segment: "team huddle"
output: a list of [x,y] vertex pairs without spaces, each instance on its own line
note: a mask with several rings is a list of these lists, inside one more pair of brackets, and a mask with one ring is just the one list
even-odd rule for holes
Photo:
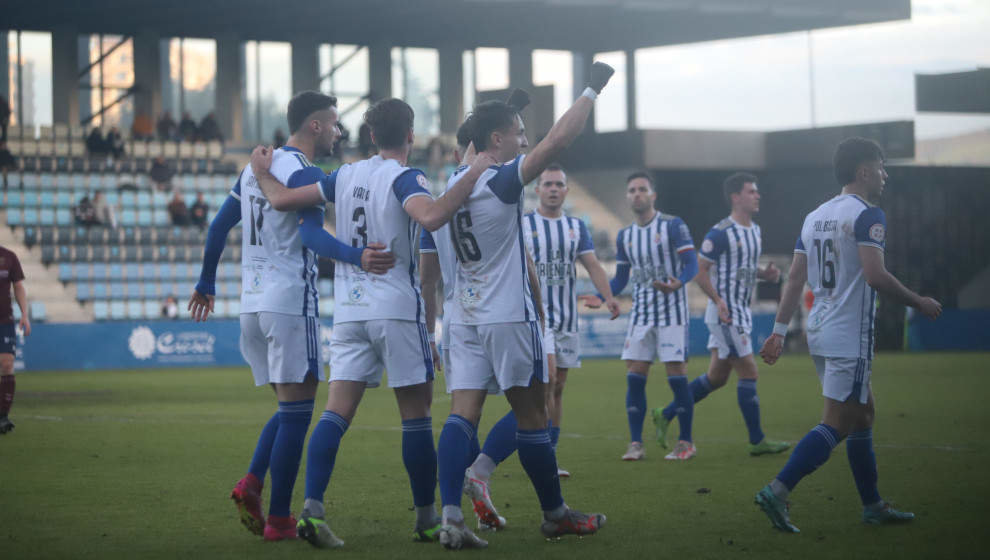
[[[385,370],[402,418],[402,454],[415,505],[414,539],[456,549],[488,546],[465,522],[461,496],[468,495],[481,530],[501,530],[507,523],[492,503],[488,481],[499,464],[516,451],[544,513],[540,531],[548,538],[596,533],[606,524],[605,514],[579,512],[564,501],[559,478],[570,476],[555,460],[568,370],[581,367],[578,302],[592,309],[605,305],[614,320],[621,313],[615,298],[632,281],[632,307],[622,359],[626,361],[630,442],[623,461],[645,457],[642,433],[647,411],[645,387],[651,363],[663,361],[674,399],[668,406],[651,410],[658,443],[666,449],[668,429],[676,417],[680,433],[665,459],[686,460],[696,455],[691,429],[695,403],[725,384],[732,369],[739,374],[738,399],[753,455],[783,452],[790,444],[768,440],[761,431],[756,366],[752,353],[750,301],[756,280],[778,281],[780,273],[772,264],[760,269],[759,193],[755,176],[735,173],[723,185],[732,214],[710,230],[697,252],[685,222],[655,209],[656,190],[648,173],[630,175],[625,186],[635,222],[617,234],[617,272],[610,281],[597,258],[585,223],[562,212],[567,190],[566,171],[554,163],[580,133],[614,69],[595,62],[586,89],[532,149],[520,113],[529,101],[525,92],[477,105],[458,129],[456,156],[460,164],[436,199],[423,172],[407,165],[414,139],[414,113],[399,99],[380,100],[364,116],[379,154],[326,174],[309,160],[330,154],[340,133],[335,98],[315,92],[297,93],[287,107],[291,137],[283,149],[256,148],[208,231],[202,272],[188,308],[201,321],[212,311],[216,269],[230,228],[242,224],[241,350],[258,385],[271,384],[279,407],[263,428],[247,473],[230,493],[245,527],[268,540],[303,538],[320,549],[344,546],[330,526],[324,503],[338,449],[367,388],[380,386]],[[832,448],[847,435],[850,463],[864,506],[863,521],[881,523],[909,520],[913,514],[896,511],[879,497],[872,443],[872,396],[869,383],[877,290],[893,296],[935,318],[941,305],[907,290],[883,268],[884,214],[873,204],[885,180],[882,151],[871,140],[851,139],[838,146],[835,174],[844,192],[809,215],[800,236],[773,333],[760,352],[766,362],[775,362],[806,282],[816,297],[807,328],[809,345],[825,396],[824,421],[799,442],[783,470],[755,498],[776,528],[796,532],[788,517],[787,497],[798,481],[826,461]],[[320,362],[316,255],[334,259],[334,319],[327,404],[308,440],[304,505],[297,519],[290,506],[319,382],[326,379]],[[689,383],[686,377],[688,313],[686,284],[694,280],[710,300],[706,313],[711,361],[708,372]],[[431,412],[434,372],[442,367],[452,406],[435,448]],[[512,410],[495,424],[482,445],[477,430],[487,395],[504,394]],[[598,294],[577,294],[576,262],[585,267]],[[524,187],[536,180],[539,207],[523,213]],[[262,486],[270,470],[271,492],[268,515],[262,513]],[[322,229],[327,203],[335,211],[336,235]],[[433,329],[442,314],[439,344]],[[434,503],[439,484],[441,508]]]

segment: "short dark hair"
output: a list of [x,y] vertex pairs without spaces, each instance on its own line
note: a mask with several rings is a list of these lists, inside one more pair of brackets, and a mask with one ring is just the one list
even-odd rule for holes
[[504,102],[496,100],[492,100],[478,104],[468,118],[474,121],[471,137],[477,151],[481,152],[487,149],[489,138],[492,132],[511,126],[518,113],[516,109]]
[[287,117],[290,134],[296,133],[302,126],[306,119],[316,111],[326,110],[337,105],[337,101],[336,97],[315,91],[304,91],[295,95],[288,104]]
[[738,172],[729,176],[723,183],[723,193],[726,201],[731,207],[731,194],[740,193],[743,187],[746,183],[757,183],[757,177],[753,174],[742,172]]
[[626,179],[626,185],[635,179],[642,178],[646,179],[651,189],[655,191],[655,188],[653,180],[649,173],[645,171],[637,171],[630,174]]
[[885,158],[884,152],[877,142],[870,139],[858,137],[853,137],[843,140],[837,147],[833,161],[834,175],[839,185],[843,186],[855,182],[856,173],[860,164],[877,161],[883,162]]
[[472,128],[473,124],[473,120],[471,116],[468,117],[459,127],[456,133],[456,141],[458,146],[463,149],[466,149],[472,140],[471,136],[473,132]]
[[364,121],[369,127],[375,143],[380,149],[393,149],[402,147],[406,144],[409,132],[413,129],[414,119],[414,110],[405,102],[396,98],[389,98],[378,102],[371,106],[364,114]]

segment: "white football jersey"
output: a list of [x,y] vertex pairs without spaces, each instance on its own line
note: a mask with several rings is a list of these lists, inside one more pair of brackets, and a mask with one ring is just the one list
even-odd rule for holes
[[808,318],[808,341],[810,354],[830,357],[872,359],[873,353],[876,310],[876,291],[866,283],[857,248],[862,245],[885,249],[885,215],[881,209],[868,203],[856,195],[846,194],[836,197],[818,207],[805,218],[800,237],[796,242],[795,252],[807,254],[808,284],[816,298]]
[[414,196],[429,196],[427,180],[421,171],[403,166],[395,159],[384,159],[377,155],[369,159],[343,166],[324,180],[321,191],[324,197],[335,204],[337,239],[358,248],[373,243],[383,243],[396,258],[395,266],[383,275],[370,274],[351,264],[336,262],[334,284],[335,304],[334,321],[339,322],[394,319],[425,322],[416,257],[419,226],[404,210],[405,202]]
[[[481,174],[465,204],[457,212],[449,225],[451,242],[457,261],[454,286],[453,304],[448,307],[452,324],[479,325],[483,324],[537,321],[538,317],[529,283],[522,229],[522,190],[521,165],[525,157],[521,155],[504,165],[490,167]],[[468,168],[463,166],[450,177],[447,188],[452,187]]]
[[[761,228],[754,223],[747,227],[739,224],[730,218],[723,220],[713,227],[706,236],[701,246],[700,257],[714,263],[710,270],[710,276],[712,284],[727,306],[732,324],[746,328],[752,328],[751,303],[753,290],[756,283],[759,258],[761,254]],[[717,306],[709,299],[706,310],[705,322],[711,324],[719,323]]]
[[[241,313],[271,312],[312,317],[318,317],[317,262],[315,253],[303,245],[298,229],[300,218],[296,212],[280,212],[273,209],[261,190],[251,168],[247,164],[230,194],[240,200],[242,235],[242,274]],[[298,149],[284,146],[274,152],[270,172],[280,182],[290,187],[298,186],[299,181],[314,182],[310,175],[302,172],[315,169]]]
[[523,236],[528,251],[534,262],[541,284],[543,305],[548,329],[575,334],[578,330],[576,278],[576,262],[581,255],[594,252],[594,248],[587,229],[581,220],[563,215],[557,218],[548,218],[535,211],[523,216]]
[[424,229],[421,236],[420,247],[420,253],[436,253],[440,264],[444,302],[451,301],[454,293],[454,285],[457,262],[450,236],[450,227],[448,223],[431,233]]

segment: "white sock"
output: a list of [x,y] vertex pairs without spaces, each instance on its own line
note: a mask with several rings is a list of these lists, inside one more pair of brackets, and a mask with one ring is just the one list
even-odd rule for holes
[[451,524],[464,525],[464,517],[460,506],[450,505],[446,505],[442,507],[443,524]]
[[476,476],[486,481],[489,480],[496,467],[494,461],[488,456],[483,453],[480,453],[470,468]]
[[563,503],[555,509],[551,510],[544,511],[544,517],[549,520],[554,521],[558,520],[564,517],[568,510],[566,503]]
[[323,518],[325,517],[325,511],[323,503],[319,501],[312,499],[307,498],[304,503],[304,509],[308,511],[311,516]]
[[770,483],[770,487],[774,494],[779,498],[786,501],[789,495],[790,491],[786,486],[786,485],[777,479],[775,479]]
[[415,508],[417,520],[417,527],[422,528],[428,528],[433,527],[436,523],[436,519],[435,504],[431,504],[427,506],[418,506]]

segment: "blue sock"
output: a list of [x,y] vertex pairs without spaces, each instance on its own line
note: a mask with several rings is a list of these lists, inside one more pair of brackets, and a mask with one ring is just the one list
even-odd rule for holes
[[437,480],[437,457],[433,441],[432,420],[430,416],[422,418],[402,421],[402,453],[403,461],[409,477],[415,506],[420,507],[432,505],[435,501],[435,492]]
[[693,409],[694,399],[688,384],[687,377],[683,375],[668,376],[668,382],[674,394],[674,398],[680,431],[679,440],[690,442],[692,441],[692,431]]
[[481,452],[490,457],[497,466],[515,452],[517,448],[516,431],[517,433],[517,421],[513,411],[510,410],[507,414],[500,419],[492,428],[488,434]]
[[460,507],[465,471],[470,464],[469,457],[472,439],[476,437],[476,427],[468,420],[458,415],[451,414],[444,425],[438,441],[438,469],[440,492],[443,506],[453,506]]
[[824,424],[819,424],[805,435],[797,445],[785,465],[776,478],[786,486],[791,491],[802,478],[810,474],[827,461],[833,448],[837,445],[840,440],[838,433],[831,427]]
[[645,418],[647,403],[645,389],[647,378],[645,375],[629,372],[627,375],[627,391],[626,400],[627,414],[630,431],[630,441],[635,442],[642,442],[642,435],[643,423]]
[[305,484],[305,498],[323,503],[326,490],[333,471],[335,460],[341,441],[349,426],[348,421],[341,416],[331,411],[324,411],[310,437],[308,451]]
[[536,491],[543,511],[550,511],[560,507],[563,503],[555,456],[551,445],[549,433],[545,430],[518,430],[517,434],[519,458]]
[[560,431],[560,427],[553,425],[551,421],[550,425],[549,432],[552,448],[556,450],[559,439]]
[[749,435],[749,442],[754,445],[760,443],[765,437],[760,425],[760,417],[759,400],[756,389],[757,381],[754,379],[739,379],[737,387],[737,396],[738,404],[743,416]]
[[[689,385],[695,403],[701,401],[712,392],[712,388],[706,374],[703,374],[693,380]],[[677,415],[677,408],[676,401],[672,400],[662,412],[663,416],[668,420],[672,420]]]
[[877,486],[878,477],[875,454],[873,449],[872,428],[850,434],[847,439],[847,455],[857,488],[864,506],[872,505],[881,501]]
[[269,515],[286,517],[290,515],[290,506],[293,489],[297,476],[306,434],[311,420],[314,401],[310,400],[279,402],[279,424],[272,448],[270,466],[272,482]]
[[259,437],[253,457],[248,472],[254,475],[263,486],[270,462],[272,448],[279,425],[279,416],[277,411],[265,425]]

